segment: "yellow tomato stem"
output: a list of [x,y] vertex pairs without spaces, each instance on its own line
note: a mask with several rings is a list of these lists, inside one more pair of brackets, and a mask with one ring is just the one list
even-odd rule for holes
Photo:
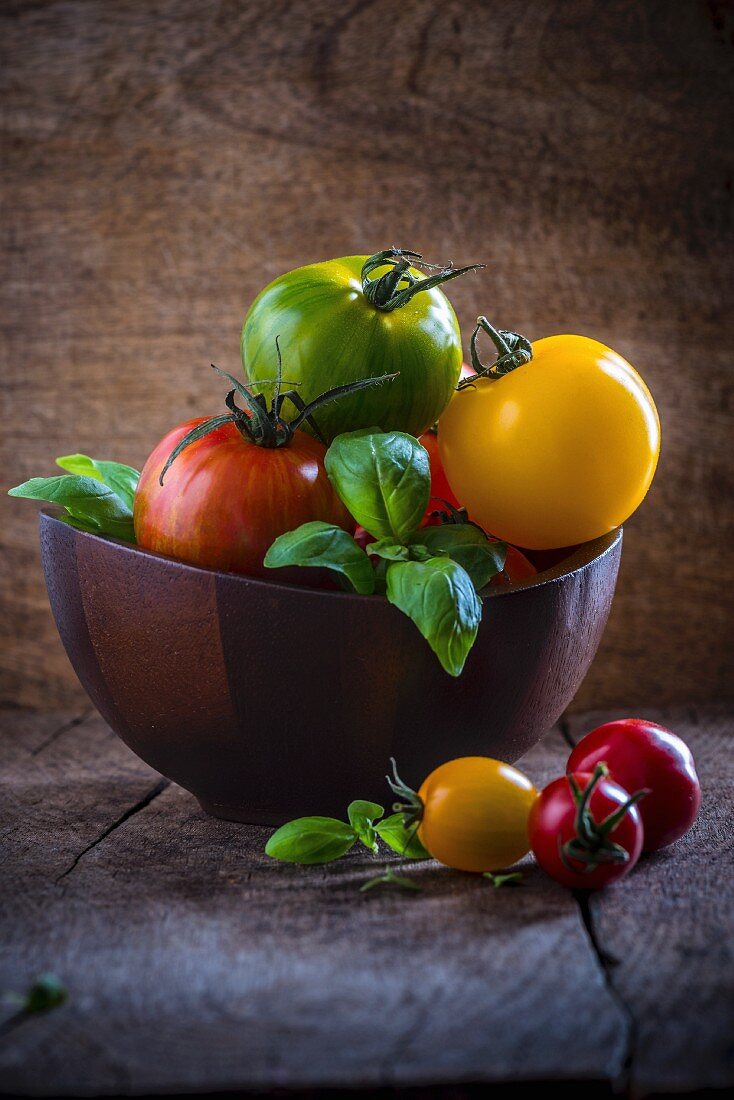
[[[532,346],[525,336],[510,330],[497,330],[484,315],[480,315],[477,319],[476,326],[470,340],[470,351],[472,366],[476,373],[476,377],[460,379],[456,389],[462,389],[474,384],[477,378],[498,378],[531,361],[532,357]],[[496,362],[487,365],[481,360],[477,346],[478,336],[482,332],[489,336],[493,343],[497,353]]]

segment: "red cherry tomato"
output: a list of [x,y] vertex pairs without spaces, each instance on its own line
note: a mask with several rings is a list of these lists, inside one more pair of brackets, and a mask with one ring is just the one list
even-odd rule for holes
[[648,788],[650,792],[642,801],[639,808],[644,827],[644,850],[654,851],[673,843],[691,827],[700,808],[701,791],[692,755],[686,744],[670,730],[642,719],[623,719],[601,725],[585,736],[572,751],[567,766],[569,771],[592,770],[599,761],[605,762],[613,779],[629,790]]
[[537,574],[537,568],[514,546],[507,544],[507,552],[504,569],[490,580],[490,586],[499,587],[512,586]]
[[420,437],[419,441],[428,452],[431,477],[431,498],[425,519],[422,525],[426,525],[426,519],[430,518],[430,513],[441,507],[440,503],[444,501],[459,509],[460,504],[450,487],[443,469],[438,449],[438,439],[435,431],[429,430]]
[[355,541],[361,548],[361,549],[366,551],[367,545],[376,541],[374,537],[367,532],[363,526],[359,525],[355,528],[354,537]]
[[244,438],[233,422],[224,425],[185,448],[166,472],[163,487],[158,480],[167,458],[186,434],[207,418],[196,418],[176,427],[163,438],[150,455],[141,474],[134,502],[134,525],[138,545],[198,566],[272,578],[272,572],[263,567],[263,557],[276,537],[308,521],[321,520],[354,530],[354,523],[329,481],[323,463],[326,447],[318,441],[297,429],[288,445],[271,448],[258,446]]
[[603,766],[599,765],[593,772],[575,772],[570,776],[560,777],[544,788],[530,811],[529,826],[531,845],[538,863],[550,876],[565,886],[576,889],[597,889],[624,876],[633,868],[641,853],[643,840],[643,825],[637,805],[631,804],[628,792],[607,777]]

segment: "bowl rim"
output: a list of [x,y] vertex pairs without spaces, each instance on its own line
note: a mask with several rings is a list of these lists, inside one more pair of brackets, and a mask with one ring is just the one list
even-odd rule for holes
[[[388,602],[385,595],[368,595],[295,584],[190,564],[171,557],[110,536],[93,533],[64,522],[58,514],[44,507],[39,513],[39,525],[46,523],[63,528],[81,539],[99,542],[132,555],[139,555],[156,562],[183,570],[225,578],[231,582],[294,593],[320,596],[340,600]],[[509,587],[485,587],[480,594],[483,599],[507,598],[517,593],[556,583],[582,571],[611,553],[623,539],[623,525],[576,547],[568,557],[527,579]]]

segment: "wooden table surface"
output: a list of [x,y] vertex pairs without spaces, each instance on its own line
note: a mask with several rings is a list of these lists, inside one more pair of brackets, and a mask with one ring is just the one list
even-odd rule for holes
[[[0,712],[0,868],[0,991],[24,991],[39,973],[52,970],[70,991],[60,1008],[17,1021],[7,1003],[0,1018],[0,1090],[18,1095],[137,1094],[355,1087],[381,1090],[423,1085],[420,1094],[462,1096],[481,1083],[533,1086],[557,1079],[638,1096],[734,1086],[731,866],[732,720],[724,708],[647,712],[678,730],[694,749],[704,789],[702,813],[692,832],[672,848],[643,862],[629,879],[602,893],[578,898],[556,885],[529,862],[521,889],[496,889],[478,877],[449,871],[434,863],[409,865],[421,893],[357,890],[375,868],[370,858],[357,852],[330,867],[304,869],[273,863],[262,854],[269,830],[208,819],[189,794],[159,776],[130,753],[95,712],[50,714],[18,709]],[[608,714],[573,715],[525,758],[522,766],[539,785],[562,771],[570,741]]]

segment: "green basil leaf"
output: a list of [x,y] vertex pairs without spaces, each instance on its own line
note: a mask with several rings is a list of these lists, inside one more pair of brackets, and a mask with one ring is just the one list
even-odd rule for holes
[[67,1000],[68,994],[66,989],[55,975],[48,973],[39,976],[29,989],[23,1003],[23,1010],[28,1013],[43,1011],[60,1006]]
[[98,461],[80,453],[56,458],[56,464],[69,473],[92,477],[100,481],[114,491],[132,511],[135,492],[140,476],[140,472],[131,467],[120,463],[109,461]]
[[108,535],[131,542],[135,542],[132,509],[112,490],[95,478],[68,474],[44,478],[34,478],[8,491],[10,496],[40,500],[61,505],[67,510],[76,527],[95,533]]
[[436,556],[442,556],[443,551],[438,551],[430,552],[427,547],[420,542],[415,543],[411,541],[410,545],[408,548],[408,560],[423,561],[427,561]]
[[402,561],[409,560],[410,556],[410,551],[408,547],[396,542],[391,538],[385,538],[369,544],[366,548],[367,555],[374,556],[390,561]]
[[515,872],[496,873],[490,872],[484,872],[483,877],[487,878],[495,888],[500,888],[504,886],[518,887],[522,884],[523,878],[522,872],[517,871]]
[[288,566],[321,567],[331,569],[343,577],[352,591],[366,595],[373,594],[375,584],[374,571],[367,555],[349,534],[340,527],[321,521],[312,521],[278,537],[267,551],[263,564],[270,569]]
[[417,826],[413,823],[406,829],[403,813],[396,813],[379,822],[375,826],[376,833],[391,849],[407,859],[418,860],[432,858],[422,844],[417,834]]
[[384,808],[378,804],[362,800],[354,800],[348,807],[348,818],[360,841],[375,854],[378,850],[374,826],[375,821],[383,816]]
[[422,888],[410,878],[396,874],[392,869],[386,868],[383,874],[370,879],[360,887],[360,892],[366,892],[371,890],[380,885],[392,885],[413,892],[420,892]]
[[384,815],[384,808],[378,804],[369,801],[361,800],[355,800],[348,805],[348,813],[349,821],[355,829],[358,828],[358,822],[363,821],[372,824]]
[[426,562],[391,563],[387,572],[387,599],[410,617],[436,654],[443,668],[452,676],[459,676],[475,639],[481,618],[482,606],[470,577],[462,567],[447,557],[435,557]]
[[430,471],[427,452],[413,436],[395,431],[385,433],[358,431],[337,436],[328,450],[325,461],[327,472],[340,497],[356,521],[376,538],[404,542],[418,526],[426,510],[430,494]]
[[433,556],[443,552],[465,569],[479,592],[504,566],[507,548],[505,543],[490,541],[482,530],[473,524],[445,524],[440,526],[426,527],[417,532],[410,541],[410,546],[418,560],[425,560],[423,555],[427,551]]
[[271,836],[266,845],[265,852],[268,856],[282,861],[303,864],[320,864],[332,861],[342,856],[352,848],[357,838],[354,828],[347,823],[331,818],[314,816],[297,819],[287,823],[281,827]]

